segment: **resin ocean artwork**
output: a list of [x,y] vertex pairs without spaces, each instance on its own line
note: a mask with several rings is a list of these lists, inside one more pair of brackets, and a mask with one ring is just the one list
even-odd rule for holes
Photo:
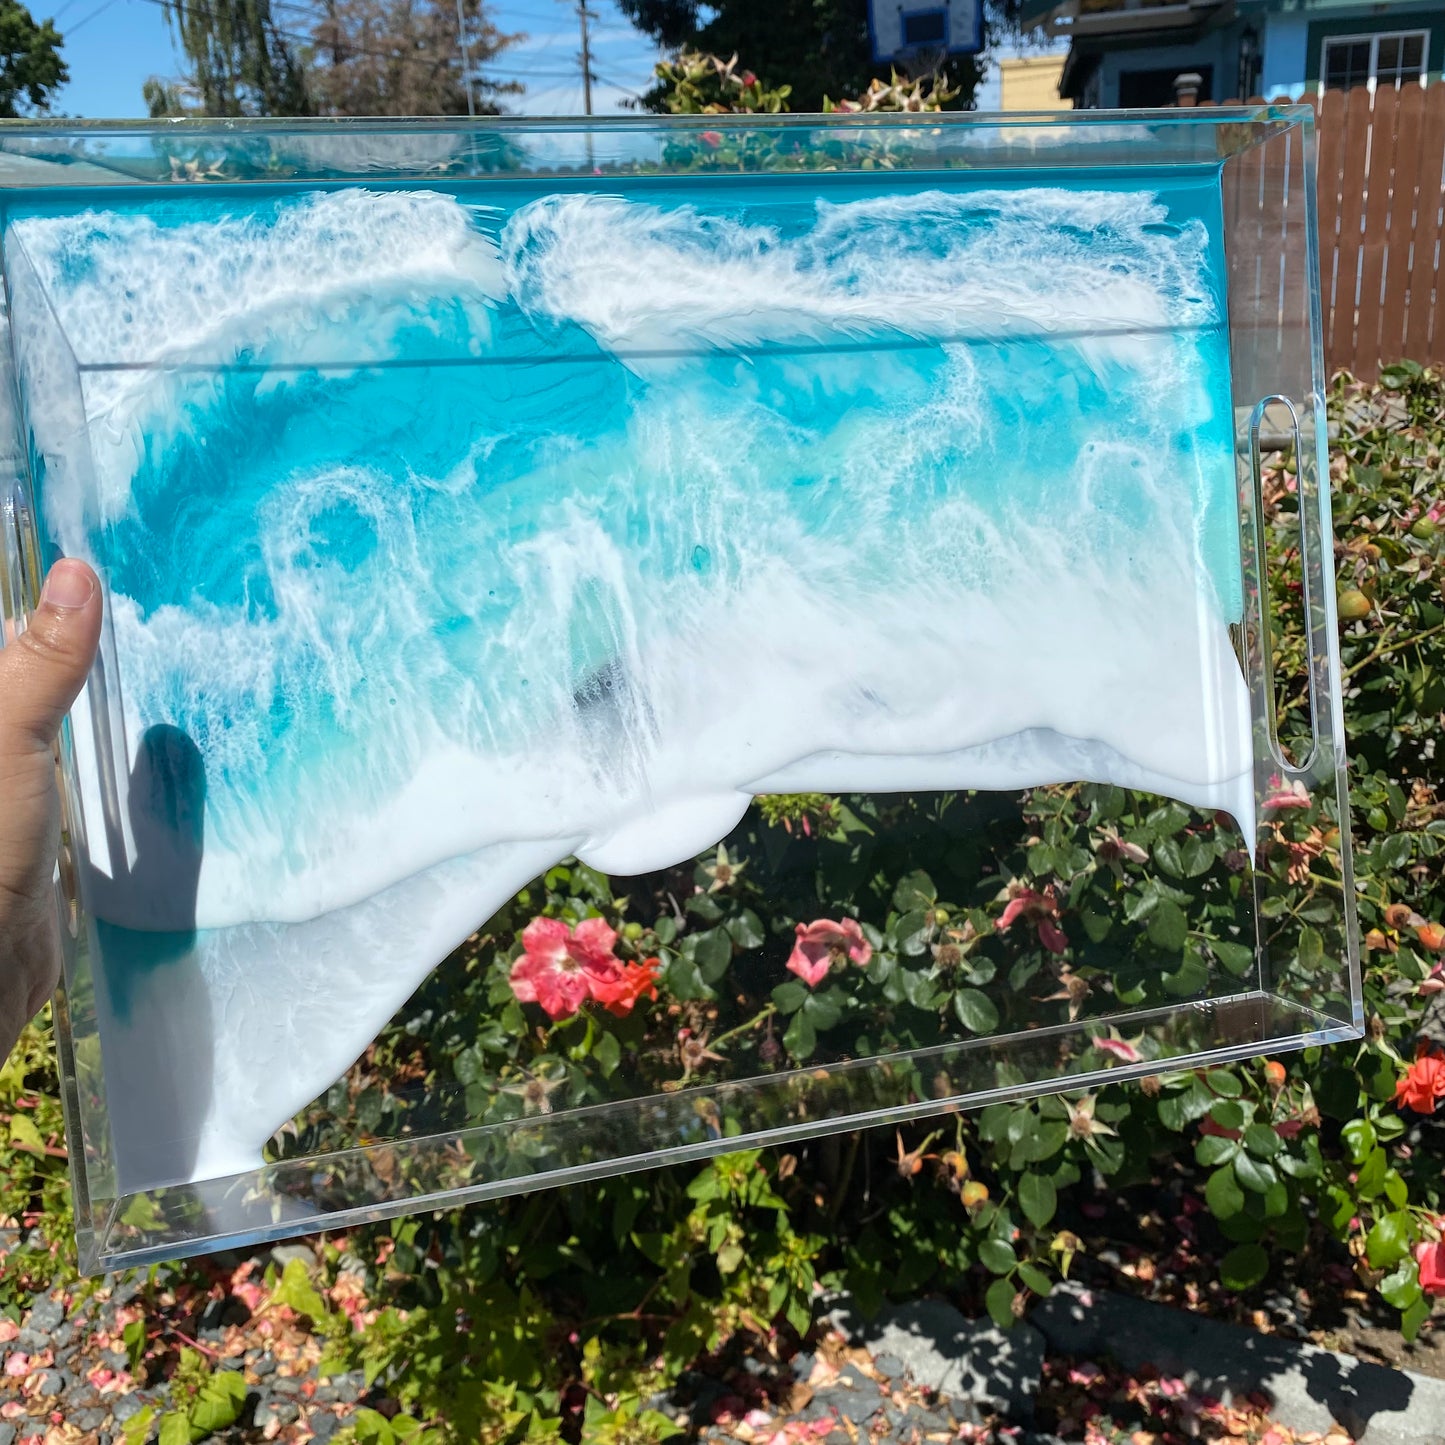
[[569,854],[612,874],[676,865],[729,833],[756,793],[1020,788],[1059,781],[1111,782],[1227,813],[1254,836],[1249,692],[1230,638],[1243,606],[1216,178],[1052,185],[809,176],[788,180],[286,191],[254,186],[32,200],[11,210],[4,245],[42,527],[51,546],[101,568],[110,605],[103,680],[73,719],[87,855],[81,892],[97,923],[96,1003],[121,1192],[253,1169],[271,1133],[347,1069],[431,968],[532,877]]

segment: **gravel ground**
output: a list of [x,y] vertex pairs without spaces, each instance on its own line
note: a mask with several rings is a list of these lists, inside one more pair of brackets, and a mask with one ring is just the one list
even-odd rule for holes
[[[124,1337],[126,1326],[143,1317],[134,1301],[138,1286],[131,1282],[87,1298],[57,1293],[38,1299],[19,1325],[0,1317],[0,1445],[121,1445],[125,1425],[149,1405],[165,1406],[169,1386],[136,1379]],[[319,1341],[290,1321],[264,1318],[252,1320],[243,1302],[233,1299],[211,1302],[182,1340],[207,1357],[215,1369],[239,1371],[247,1386],[246,1407],[238,1425],[213,1438],[220,1440],[327,1441],[365,1404],[387,1413],[394,1407],[381,1390],[368,1390],[359,1372],[322,1379],[318,1374]]]
[[[1031,1324],[1019,1325],[1004,1344],[984,1321],[968,1321],[942,1301],[918,1301],[866,1325],[873,1341],[893,1339],[893,1347],[863,1344],[846,1308],[831,1314],[834,1324],[789,1358],[739,1354],[708,1362],[651,1405],[676,1419],[691,1440],[787,1445],[846,1441],[871,1445],[956,1441],[974,1445],[1108,1445],[1116,1439],[1139,1445],[1171,1445],[1176,1440],[1246,1440],[1278,1445],[1351,1445],[1344,1432],[1296,1433],[1270,1420],[1266,1401],[1231,1406],[1188,1392],[1183,1382],[1056,1357],[1029,1354],[1013,1336],[1037,1336]],[[0,1316],[0,1445],[124,1445],[125,1426],[150,1405],[166,1407],[169,1385],[133,1373],[125,1328],[144,1318],[134,1279],[126,1283],[40,1297],[18,1324]],[[328,1442],[365,1406],[389,1415],[398,1408],[381,1387],[368,1387],[359,1372],[323,1378],[318,1371],[323,1343],[290,1310],[271,1307],[248,1289],[244,1269],[231,1293],[188,1301],[184,1288],[168,1299],[170,1341],[202,1352],[216,1370],[239,1372],[247,1388],[239,1422],[211,1438],[221,1445]],[[991,1380],[969,1400],[936,1389],[940,1369]],[[999,1418],[987,1399],[1018,1401],[1015,1413],[1031,1414],[1041,1382],[1039,1421],[1059,1434]],[[1123,1434],[1100,1435],[1097,1422],[1111,1414],[1129,1421]],[[159,1268],[150,1298],[167,1303],[167,1270]]]

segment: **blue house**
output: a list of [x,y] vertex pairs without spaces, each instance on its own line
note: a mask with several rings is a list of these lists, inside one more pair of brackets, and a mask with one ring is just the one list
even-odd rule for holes
[[1363,3],[1359,0],[1036,0],[1024,6],[1023,22],[1039,24],[1070,43],[1059,92],[1079,108],[1175,105],[1179,76],[1198,76],[1198,101],[1238,98],[1295,99],[1330,88],[1439,83],[1445,63],[1445,4],[1440,0],[1391,0],[1387,3]]

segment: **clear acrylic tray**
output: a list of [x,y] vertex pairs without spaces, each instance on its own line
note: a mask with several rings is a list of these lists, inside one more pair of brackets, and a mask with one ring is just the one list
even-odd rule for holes
[[128,1265],[943,1110],[1355,1036],[1361,1026],[1334,618],[1308,107],[1175,112],[537,121],[7,125],[0,133],[6,344],[3,596],[17,626],[55,555],[84,556],[103,576],[108,612],[100,659],[63,738],[65,982],[57,1005],[83,1268]]

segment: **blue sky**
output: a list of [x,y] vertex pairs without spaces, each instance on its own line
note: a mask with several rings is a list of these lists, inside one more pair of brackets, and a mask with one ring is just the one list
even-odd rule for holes
[[[72,78],[57,99],[56,110],[72,116],[100,118],[144,116],[142,85],[151,75],[174,76],[179,69],[161,6],[153,0],[57,0],[40,4],[30,2],[37,19],[52,15],[65,40],[64,53]],[[508,109],[533,114],[581,114],[584,105],[580,73],[578,20],[574,4],[558,0],[498,0],[487,8],[500,29],[529,37],[506,52],[495,68],[497,77],[524,81],[527,93],[508,102]],[[656,57],[649,43],[623,19],[612,0],[588,0],[596,18],[592,23],[594,90],[594,111],[615,114],[623,97],[647,87]],[[305,28],[307,11],[317,8],[306,0],[273,0],[273,8],[289,27]]]
[[[174,77],[179,69],[160,0],[30,0],[36,18],[53,16],[65,39],[64,53],[72,78],[57,100],[56,111],[73,116],[108,118],[143,116],[142,85],[151,76]],[[498,77],[521,80],[527,92],[508,101],[508,109],[528,114],[582,114],[578,25],[574,0],[497,0],[488,7],[498,28],[528,37],[508,50],[494,69]],[[599,114],[617,113],[623,99],[647,88],[657,56],[648,41],[627,23],[612,0],[589,0],[593,49],[594,111]],[[276,13],[297,29],[305,28],[307,12],[316,10],[315,0],[272,0]],[[993,109],[999,100],[996,73],[985,81],[978,98],[980,109]]]

